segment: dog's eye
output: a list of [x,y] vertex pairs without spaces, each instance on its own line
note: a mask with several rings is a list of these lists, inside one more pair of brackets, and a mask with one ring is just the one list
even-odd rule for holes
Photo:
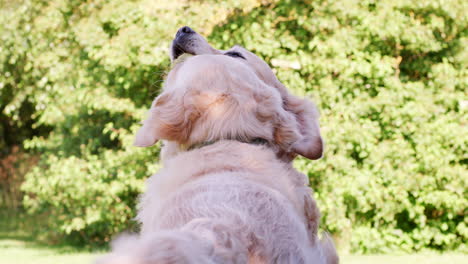
[[245,58],[241,53],[234,51],[228,51],[230,52],[226,52],[225,55],[230,56],[236,58],[240,58],[245,59]]

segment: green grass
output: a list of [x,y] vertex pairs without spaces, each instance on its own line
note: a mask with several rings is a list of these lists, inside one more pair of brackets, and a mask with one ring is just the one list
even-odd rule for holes
[[397,256],[389,255],[385,255],[351,256],[341,256],[341,263],[346,264],[466,264],[468,259],[468,255],[458,254],[445,254],[441,255],[433,253],[428,254],[423,254],[401,255]]
[[73,264],[92,263],[95,258],[102,253],[89,250],[80,249],[66,244],[60,244],[50,245],[46,240],[46,235],[48,226],[44,219],[38,218],[32,218],[26,214],[21,210],[11,210],[0,207],[0,264]]
[[[0,264],[79,264],[92,263],[99,255],[104,254],[102,250],[93,251],[80,249],[66,245],[49,245],[42,239],[45,225],[38,224],[39,219],[32,219],[23,213],[7,211],[0,208]],[[420,253],[411,255],[374,255],[364,256],[350,255],[341,256],[341,264],[440,264],[463,264],[467,263],[468,255],[457,254],[455,253],[439,255],[434,253],[430,253],[424,254]]]
[[99,255],[98,253],[84,252],[77,251],[76,249],[66,249],[53,247],[49,248],[35,245],[34,243],[27,242],[20,240],[0,239],[0,264],[75,264],[92,263],[95,258]]
[[[69,247],[48,247],[31,242],[14,239],[2,239],[0,236],[0,264],[75,264],[92,263],[95,258],[99,256],[103,252],[90,252],[82,251]],[[403,255],[399,256],[385,255],[355,256],[341,256],[341,263],[346,264],[427,264],[463,264],[467,263],[468,255],[456,254],[446,254],[442,255],[432,254],[416,254],[412,255]]]

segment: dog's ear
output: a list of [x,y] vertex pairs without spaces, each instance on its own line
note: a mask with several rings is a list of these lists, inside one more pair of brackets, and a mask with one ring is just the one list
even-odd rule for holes
[[269,121],[273,121],[273,143],[286,153],[290,153],[294,144],[302,139],[299,129],[299,125],[294,114],[288,111],[283,107],[283,103],[281,97],[278,93],[268,93],[266,89],[254,94],[254,96],[256,103],[256,116],[258,120],[262,122]]
[[158,140],[162,139],[180,142],[185,142],[188,138],[191,129],[191,125],[195,118],[193,109],[184,105],[183,95],[172,92],[164,92],[154,100],[150,109],[146,120],[144,120],[142,126],[137,133],[134,145],[141,147],[146,147],[154,145]]
[[275,143],[283,150],[288,152],[295,151],[294,148],[295,144],[302,139],[302,137],[299,132],[298,128],[298,124],[293,114],[284,110],[284,109],[280,108],[281,110],[276,113],[276,122],[275,129],[273,134]]
[[293,96],[288,94],[283,100],[285,110],[294,114],[299,126],[299,132],[303,138],[297,142],[294,143],[291,150],[296,153],[309,159],[313,159],[313,160],[321,158],[323,154],[324,144],[320,132],[319,121],[318,123],[319,114],[315,105],[310,101]]
[[283,108],[288,112],[294,115],[295,119],[297,122],[299,133],[303,138],[293,144],[290,150],[289,154],[298,154],[306,158],[315,160],[321,158],[323,154],[324,143],[320,133],[319,120],[319,113],[314,103],[306,99],[302,99],[290,94],[285,86],[275,77],[274,78],[273,85],[279,92],[282,98],[283,104]]

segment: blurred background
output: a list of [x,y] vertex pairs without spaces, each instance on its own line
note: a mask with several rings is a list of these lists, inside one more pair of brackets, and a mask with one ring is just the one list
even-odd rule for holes
[[[333,235],[345,263],[462,263],[468,251],[467,129],[468,105],[468,39],[467,2],[463,0],[318,0],[314,1],[272,0],[192,0],[178,1],[156,0],[0,0],[0,263],[81,263],[95,255],[87,251],[103,250],[113,236],[124,230],[136,231],[138,227],[133,220],[138,195],[144,190],[144,180],[158,170],[159,147],[144,149],[133,147],[134,134],[153,98],[158,95],[164,77],[169,68],[168,47],[178,28],[187,25],[206,37],[214,47],[224,50],[237,43],[257,54],[273,67],[278,77],[294,94],[308,97],[317,103],[321,113],[321,126],[326,145],[325,157],[317,161],[297,159],[295,167],[308,175],[322,214],[322,228]],[[424,252],[432,252],[436,257],[427,258]],[[360,256],[371,253],[376,258]]]

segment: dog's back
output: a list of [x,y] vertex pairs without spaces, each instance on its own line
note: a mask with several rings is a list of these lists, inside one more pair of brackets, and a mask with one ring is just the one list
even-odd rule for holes
[[[121,238],[114,248],[114,259],[121,255],[133,255],[135,259],[131,263],[336,263],[333,256],[334,249],[331,239],[321,243],[316,236],[314,241],[310,240],[302,218],[289,191],[293,186],[288,177],[288,172],[274,156],[268,148],[230,141],[217,143],[192,152],[188,152],[178,156],[149,181],[147,193],[143,197],[139,219],[143,224],[142,237],[131,243],[127,243],[129,238]],[[274,178],[278,184],[268,183]]]

